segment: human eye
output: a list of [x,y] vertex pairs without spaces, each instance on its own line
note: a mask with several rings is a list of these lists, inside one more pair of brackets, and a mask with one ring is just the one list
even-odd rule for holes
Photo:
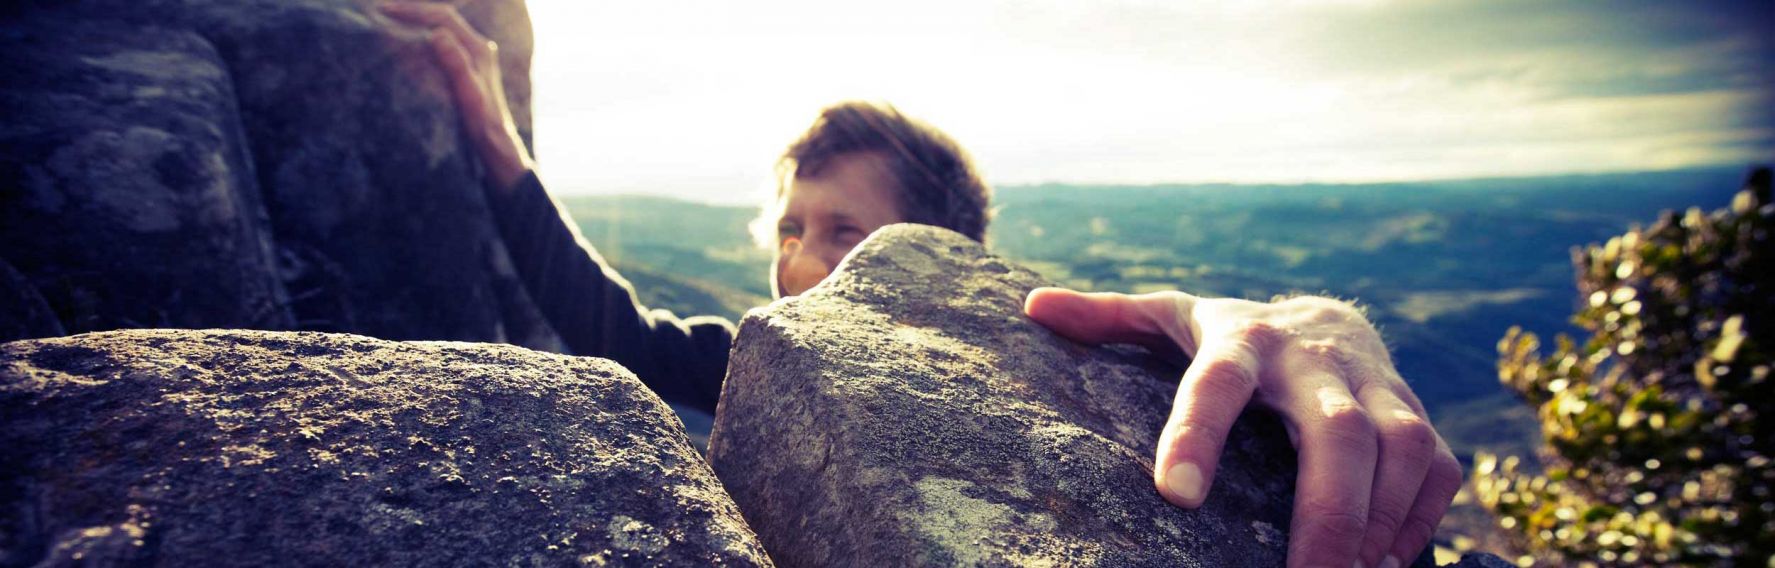
[[853,246],[861,241],[867,236],[867,232],[863,231],[860,227],[849,225],[843,225],[836,227],[834,233],[834,239],[840,244],[847,246]]
[[783,221],[778,223],[777,228],[777,241],[780,243],[792,238],[800,238],[803,231],[799,224],[789,221]]

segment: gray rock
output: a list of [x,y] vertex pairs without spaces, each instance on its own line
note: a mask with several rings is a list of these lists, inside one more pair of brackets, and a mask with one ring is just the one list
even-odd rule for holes
[[709,468],[695,453],[668,408],[622,368],[603,360],[546,354],[509,346],[387,342],[358,336],[297,332],[139,330],[0,344],[0,565],[647,565],[767,565],[767,558]]
[[[214,43],[233,71],[244,124],[284,263],[284,273],[301,329],[354,332],[390,339],[439,339],[512,342],[552,350],[558,343],[529,301],[509,262],[486,203],[478,165],[464,139],[445,83],[429,47],[418,33],[390,34],[386,18],[370,9],[372,3],[338,0],[183,1],[184,19]],[[509,95],[525,132],[529,132],[529,24],[522,2],[516,0],[483,0],[462,10],[501,44]]]
[[0,33],[0,159],[0,255],[23,274],[71,332],[132,327],[251,327],[286,330],[294,325],[275,268],[268,224],[239,122],[228,71],[208,42],[188,31],[99,22],[56,28],[8,23]]
[[1207,504],[1194,512],[1171,506],[1158,495],[1151,480],[1152,454],[1181,371],[1173,364],[1131,350],[1084,347],[1061,338],[1021,314],[1026,292],[1045,283],[1036,274],[988,254],[979,244],[951,231],[910,224],[883,228],[853,251],[833,275],[809,293],[751,312],[742,323],[710,443],[711,463],[774,559],[782,565],[1049,565],[1184,566],[1280,565],[1284,558],[1292,505],[1294,453],[1274,416],[1249,411],[1233,431]]
[[[350,331],[384,338],[506,341],[555,351],[561,347],[514,274],[485,203],[479,173],[433,58],[418,32],[391,33],[367,0],[109,0],[66,3],[27,3],[0,26],[0,102],[7,123],[0,130],[0,217],[0,252],[35,283],[71,332],[150,326]],[[482,0],[463,4],[464,15],[500,44],[507,88],[522,133],[528,138],[530,28],[521,0]],[[257,277],[190,269],[233,263]],[[220,233],[236,239],[233,250],[202,246]],[[241,220],[226,230],[199,224],[220,217]]]

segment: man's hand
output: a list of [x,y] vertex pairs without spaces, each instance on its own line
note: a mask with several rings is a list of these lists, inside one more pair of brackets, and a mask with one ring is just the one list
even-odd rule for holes
[[1280,413],[1300,455],[1289,555],[1290,565],[1396,567],[1411,562],[1427,543],[1462,482],[1462,470],[1445,443],[1433,429],[1422,406],[1394,368],[1378,333],[1352,305],[1327,298],[1301,297],[1271,303],[1200,298],[1178,291],[1142,295],[1086,294],[1060,289],[1038,289],[1029,295],[1025,309],[1029,316],[1060,334],[1086,343],[1133,343],[1161,349],[1180,348],[1194,359],[1180,382],[1172,413],[1159,438],[1153,476],[1160,493],[1170,502],[1189,509],[1201,505],[1208,494],[1226,436],[1248,401],[1254,400]]
[[474,30],[450,4],[394,1],[380,4],[378,9],[392,18],[410,24],[429,28],[429,42],[448,80],[464,127],[486,169],[487,181],[499,193],[509,192],[533,165],[511,115],[503,89],[497,55],[497,45]]

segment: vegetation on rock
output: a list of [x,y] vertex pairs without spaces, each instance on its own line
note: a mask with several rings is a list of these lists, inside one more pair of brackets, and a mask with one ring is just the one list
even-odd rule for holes
[[1585,302],[1572,321],[1592,335],[1582,344],[1561,335],[1552,354],[1542,357],[1536,335],[1512,328],[1499,344],[1499,378],[1537,409],[1543,432],[1542,473],[1527,472],[1517,457],[1478,456],[1474,478],[1476,494],[1503,527],[1520,536],[1523,563],[1584,564],[1707,563],[1775,566],[1775,465],[1775,382],[1769,378],[1775,347],[1775,256],[1771,247],[1775,204],[1771,204],[1770,171],[1758,168],[1728,208],[1708,214],[1695,207],[1680,215],[1667,212],[1653,225],[1574,252],[1578,288]]

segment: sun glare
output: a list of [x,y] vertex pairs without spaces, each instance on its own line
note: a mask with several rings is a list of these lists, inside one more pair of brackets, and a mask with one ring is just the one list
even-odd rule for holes
[[[553,189],[566,193],[647,193],[729,203],[754,201],[777,153],[826,105],[846,98],[885,100],[948,131],[970,149],[996,184],[1059,181],[1092,183],[1362,181],[1644,169],[1755,160],[1775,150],[1766,86],[1709,80],[1747,69],[1714,69],[1720,43],[1648,47],[1616,39],[1658,30],[1619,29],[1605,35],[1547,25],[1512,24],[1475,2],[1277,1],[1256,8],[1240,3],[912,1],[891,3],[769,2],[730,3],[718,1],[591,3],[568,0],[530,0],[536,39],[534,70],[538,160]],[[1693,80],[1699,86],[1668,89],[1666,76]],[[1767,52],[1766,40],[1752,40],[1751,56]]]

